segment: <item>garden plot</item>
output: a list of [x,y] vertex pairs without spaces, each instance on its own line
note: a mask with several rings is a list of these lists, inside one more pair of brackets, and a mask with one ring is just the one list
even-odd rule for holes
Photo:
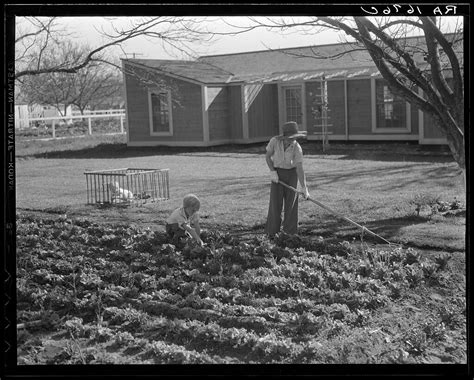
[[18,364],[85,364],[108,363],[120,364],[259,363],[314,364],[372,363],[466,363],[466,319],[465,282],[463,276],[464,258],[454,253],[439,252],[426,257],[413,248],[356,246],[346,241],[337,243],[281,234],[272,242],[258,235],[243,242],[225,232],[204,232],[205,247],[198,247],[191,242],[169,241],[163,233],[133,226],[98,224],[83,218],[45,218],[17,215],[17,292]]

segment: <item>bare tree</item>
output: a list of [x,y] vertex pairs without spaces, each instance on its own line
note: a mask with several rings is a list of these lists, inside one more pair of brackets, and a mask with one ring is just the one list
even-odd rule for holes
[[115,98],[121,94],[123,84],[121,78],[117,69],[105,68],[103,64],[90,64],[74,75],[74,82],[75,96],[71,103],[77,107],[83,115],[85,108],[97,109],[97,105],[107,103],[106,99]]
[[[77,97],[77,79],[76,74],[52,71],[31,76],[24,76],[19,82],[18,90],[29,104],[35,104],[48,105],[57,109],[61,115],[65,115],[69,106],[74,103]],[[57,67],[60,63],[67,62],[74,62],[81,58],[87,48],[69,41],[63,41],[62,46],[55,45],[42,53],[41,59],[44,65],[51,67]]]
[[[19,90],[28,103],[33,103],[54,106],[63,116],[70,105],[77,105],[82,115],[87,107],[94,109],[96,104],[103,103],[104,99],[120,95],[122,88],[122,82],[120,72],[115,66],[108,66],[103,63],[106,59],[104,54],[100,54],[101,61],[93,61],[75,73],[51,72],[23,77],[19,84]],[[74,62],[90,50],[89,46],[68,41],[63,41],[61,49],[57,48],[48,50],[41,60],[50,67],[56,67],[59,62]],[[113,62],[110,58],[108,61]]]
[[[24,98],[55,106],[64,101],[64,108],[69,104],[74,104],[82,110],[91,102],[93,97],[105,96],[115,92],[116,81],[111,76],[112,70],[104,70],[107,74],[102,75],[102,86],[93,86],[88,79],[100,75],[95,68],[105,64],[136,78],[144,88],[161,88],[170,89],[171,86],[149,71],[127,65],[118,64],[116,59],[111,59],[113,50],[117,54],[117,49],[126,56],[123,46],[126,42],[140,38],[151,39],[172,55],[179,55],[192,59],[197,58],[198,52],[194,50],[197,43],[203,47],[209,44],[215,35],[206,29],[205,18],[177,17],[167,17],[115,18],[108,18],[108,23],[100,29],[96,29],[103,42],[97,46],[78,49],[73,54],[65,55],[60,51],[70,50],[72,31],[60,26],[60,19],[53,17],[29,17],[19,18],[16,27],[15,52],[15,81]],[[62,83],[63,87],[59,88],[57,83]],[[180,102],[175,96],[175,101]]]
[[[342,54],[361,49],[367,50],[371,58],[392,92],[407,100],[432,117],[438,127],[444,132],[453,157],[463,172],[466,182],[465,161],[464,118],[463,25],[459,24],[452,33],[446,33],[442,27],[442,17],[391,17],[316,17],[290,20],[286,18],[266,18],[262,19],[250,18],[251,24],[240,28],[236,33],[244,33],[257,28],[277,29],[283,32],[295,31],[314,34],[316,39],[319,32],[329,29],[345,33],[350,39],[347,51]],[[338,56],[321,57],[314,51],[313,58],[334,59]],[[419,39],[408,39],[408,35],[419,35]],[[416,61],[413,56],[425,57]],[[415,41],[414,45],[408,41]]]
[[[20,19],[17,26],[15,44],[15,77],[17,81],[24,77],[48,73],[75,73],[94,62],[103,62],[102,53],[114,47],[122,49],[124,43],[140,37],[153,39],[162,44],[163,48],[179,52],[190,57],[196,57],[193,48],[194,43],[206,44],[212,40],[213,34],[206,31],[201,19],[185,17],[165,17],[130,19],[127,27],[119,27],[114,24],[114,19],[110,19],[110,30],[97,30],[106,42],[105,42],[84,52],[73,61],[69,60],[51,62],[44,59],[48,51],[55,50],[62,45],[64,40],[70,36],[66,28],[61,28],[58,19],[54,17],[27,17]],[[110,60],[105,62],[114,65]]]

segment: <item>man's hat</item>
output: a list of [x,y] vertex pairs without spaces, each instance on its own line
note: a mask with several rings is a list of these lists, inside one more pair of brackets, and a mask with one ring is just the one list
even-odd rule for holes
[[307,132],[305,131],[300,131],[299,132],[297,123],[293,121],[290,121],[283,124],[283,136],[285,137],[292,138],[307,137]]

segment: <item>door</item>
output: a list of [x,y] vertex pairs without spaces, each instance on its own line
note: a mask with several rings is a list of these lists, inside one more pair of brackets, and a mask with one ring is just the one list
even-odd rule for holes
[[298,123],[298,127],[301,131],[306,129],[304,125],[303,118],[302,86],[282,86],[283,110],[283,123],[289,121],[294,121]]

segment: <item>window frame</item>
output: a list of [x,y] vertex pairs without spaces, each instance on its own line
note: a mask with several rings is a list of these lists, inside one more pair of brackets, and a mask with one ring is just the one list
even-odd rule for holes
[[286,121],[288,117],[286,107],[285,90],[288,88],[299,88],[301,91],[301,124],[298,124],[298,128],[303,131],[307,131],[307,117],[306,112],[307,108],[306,99],[306,82],[297,80],[292,80],[288,81],[277,81],[278,95],[278,101],[279,109],[278,113],[279,123],[279,133],[282,133],[282,126]]
[[[373,78],[373,113],[374,111],[373,119],[373,127],[371,131],[381,133],[411,133],[411,107],[410,103],[401,99],[400,101],[394,100],[398,97],[388,88],[388,85],[385,80],[376,78],[378,79]],[[400,127],[383,127],[379,125],[378,109],[379,105],[383,105],[382,113],[383,112],[384,116],[386,111],[385,107],[388,103],[392,105],[392,113],[395,108],[396,103],[404,104],[405,103],[404,111],[405,115],[405,121],[404,126]],[[383,90],[382,97],[384,99],[383,103],[377,103],[377,83],[381,84],[382,92]],[[391,102],[385,102],[385,87],[393,99]]]
[[[152,90],[148,90],[149,121],[150,129],[150,136],[173,136],[173,124],[172,111],[171,90],[166,90],[154,89]],[[154,131],[153,118],[153,111],[152,96],[155,94],[166,94],[168,106],[168,131]]]

